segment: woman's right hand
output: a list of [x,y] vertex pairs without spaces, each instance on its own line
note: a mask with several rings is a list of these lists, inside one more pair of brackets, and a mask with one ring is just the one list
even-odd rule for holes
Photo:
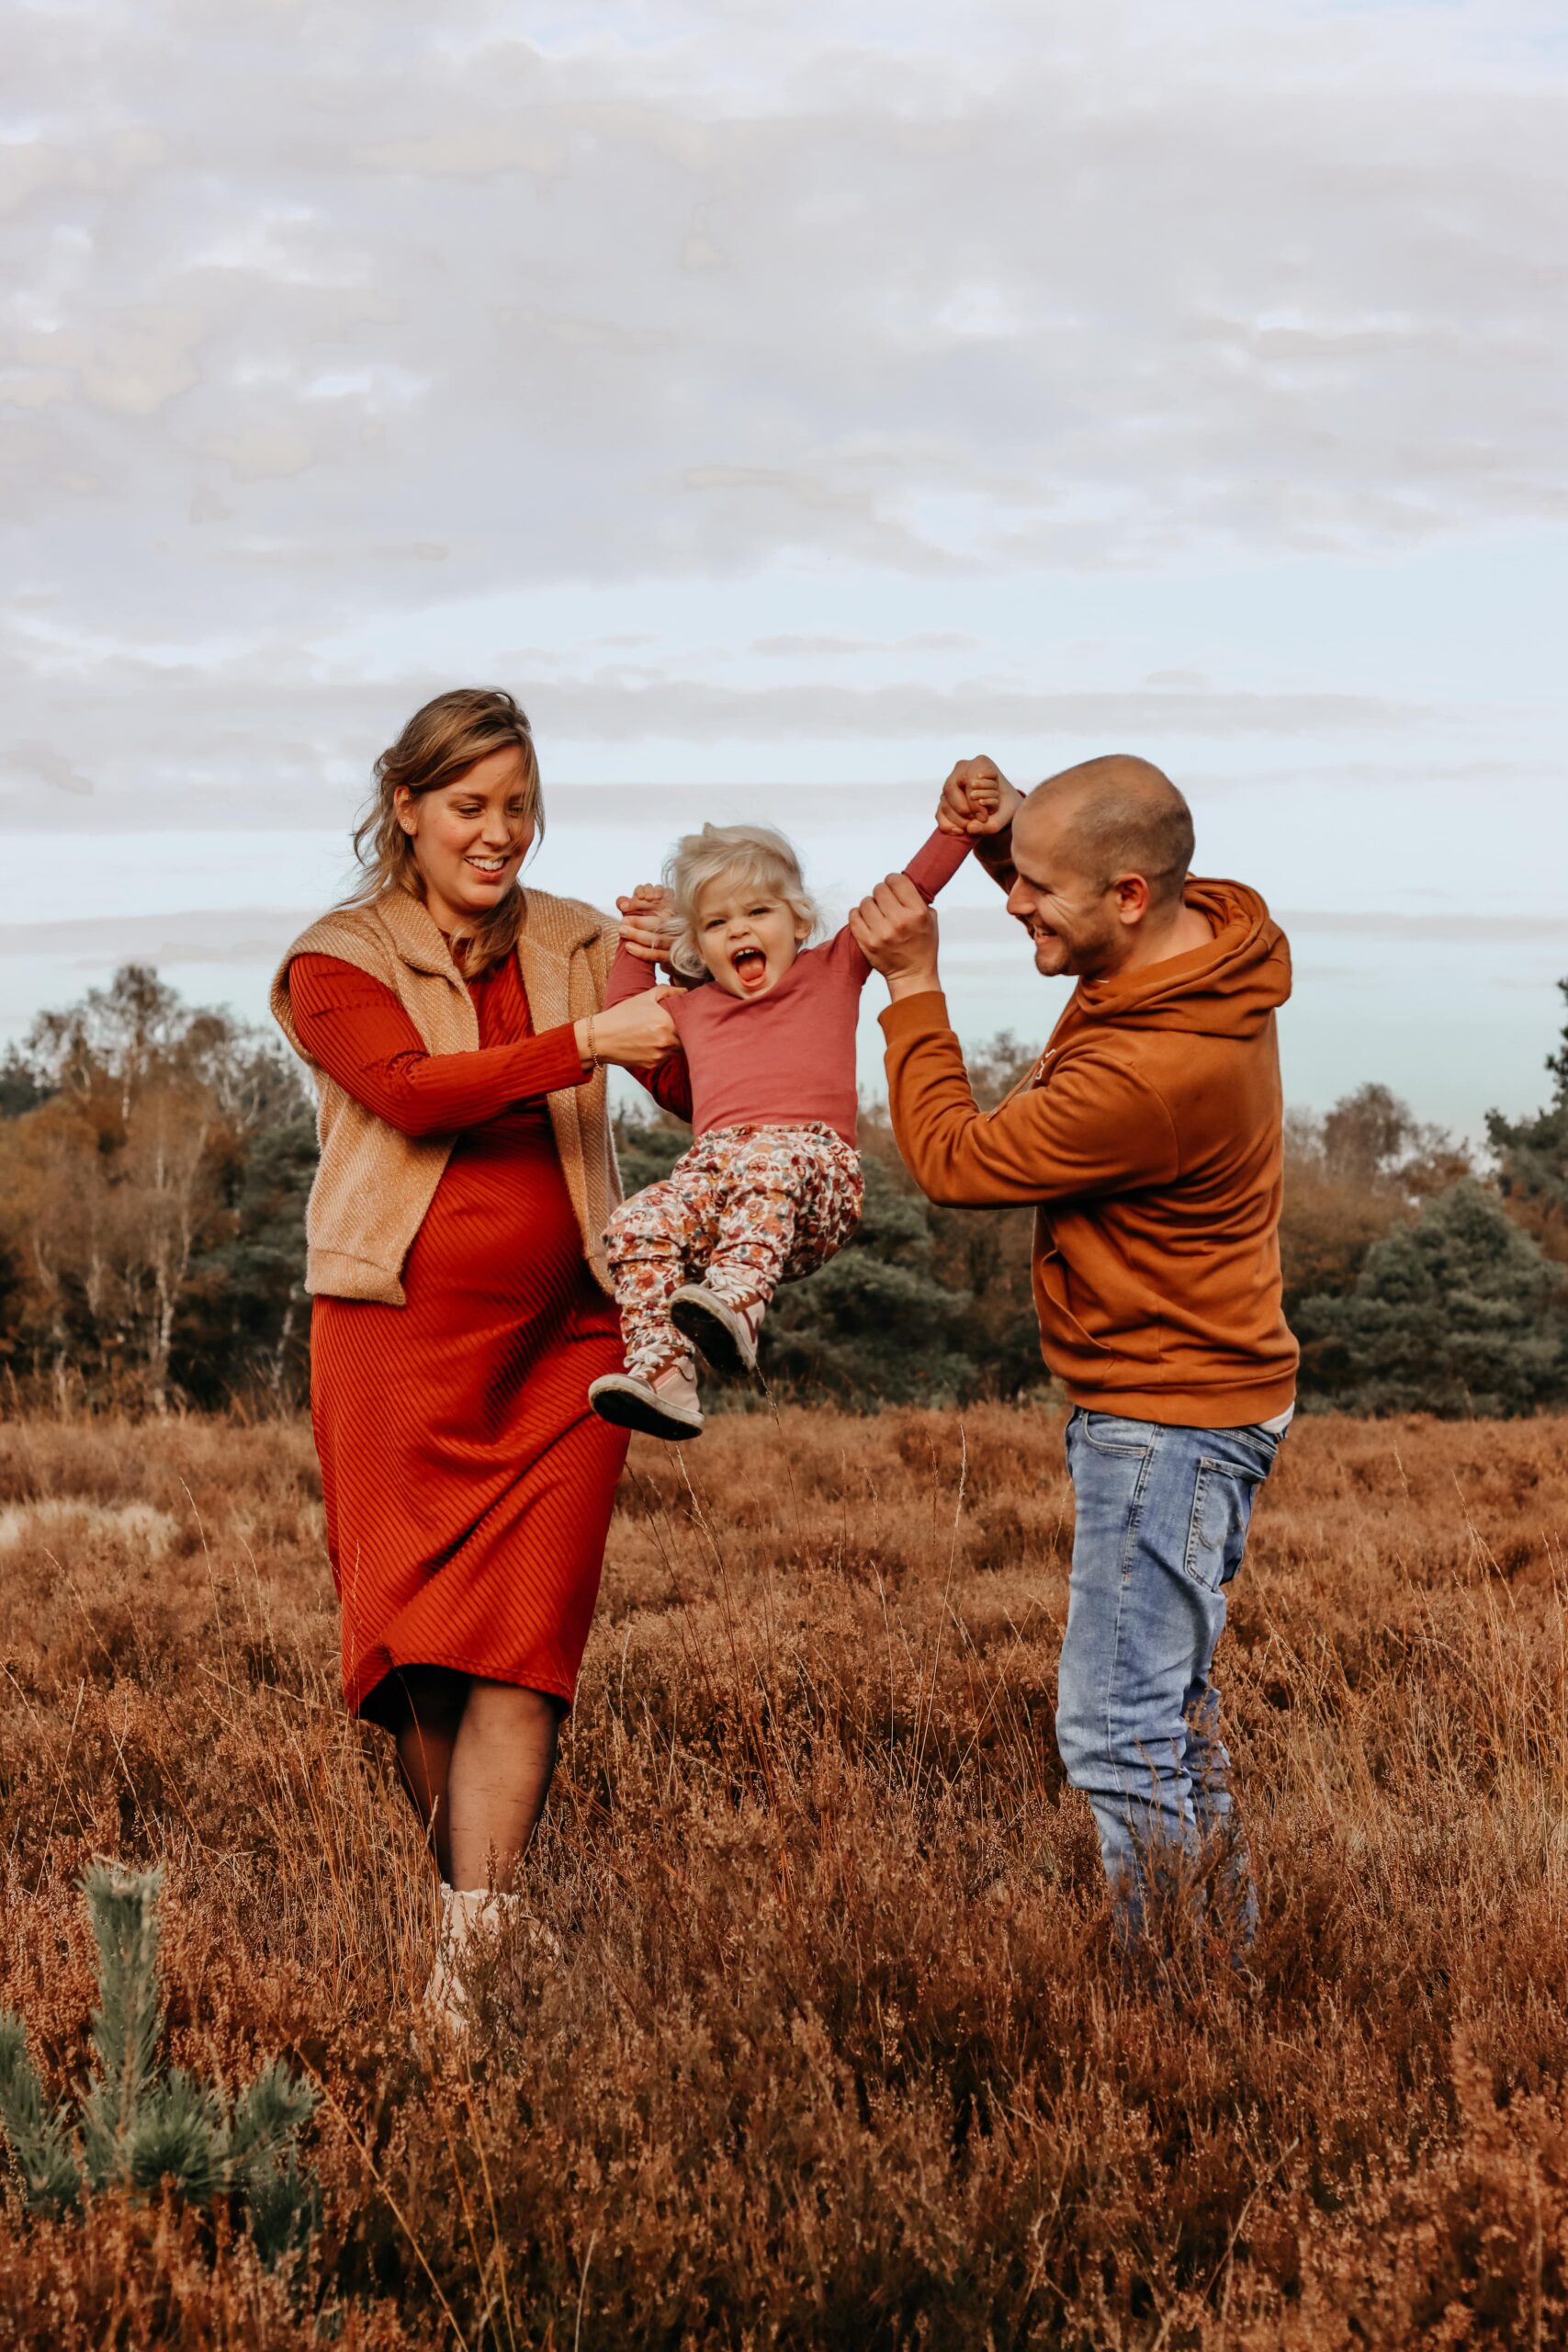
[[663,1001],[677,992],[666,987],[641,992],[592,1015],[592,1041],[589,1035],[590,1023],[585,1017],[575,1023],[578,1046],[585,1063],[593,1059],[635,1070],[654,1067],[678,1049],[679,1038],[673,1020]]

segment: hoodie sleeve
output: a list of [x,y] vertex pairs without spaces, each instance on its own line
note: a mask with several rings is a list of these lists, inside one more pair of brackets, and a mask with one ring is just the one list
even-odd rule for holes
[[987,1114],[974,1102],[958,1039],[948,1023],[945,997],[935,991],[899,1000],[882,1012],[891,1117],[901,1155],[924,1193],[936,1203],[957,1205],[1036,1204],[1127,1191],[1169,1181],[1179,1171],[1179,1154],[1170,1114],[1159,1094],[1109,1057],[1077,1053],[1045,1084],[1016,1093]]

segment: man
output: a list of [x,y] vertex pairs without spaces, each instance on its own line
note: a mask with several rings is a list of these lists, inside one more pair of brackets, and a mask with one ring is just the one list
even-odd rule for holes
[[1044,1358],[1072,1404],[1066,1440],[1077,1510],[1055,1728],[1065,1768],[1093,1809],[1122,1933],[1137,1935],[1162,1856],[1182,1875],[1214,1860],[1238,1904],[1238,1932],[1249,1937],[1256,1914],[1249,1870],[1235,1829],[1212,1664],[1258,1486],[1269,1471],[1292,1408],[1298,1351],[1282,1317],[1278,1238],[1283,1150],[1275,1012],[1290,993],[1289,947],[1258,895],[1238,884],[1190,878],[1194,832],[1186,801],[1157,767],[1115,755],[1071,768],[1021,796],[987,759],[960,762],[946,783],[938,823],[969,832],[1047,977],[1072,973],[1078,982],[1028,1084],[989,1114],[976,1109],[941,990],[935,917],[903,876],[889,876],[850,918],[856,940],[890,985],[884,1024],[892,1123],[905,1160],[929,1197],[946,1204],[1036,1205],[1033,1285]]

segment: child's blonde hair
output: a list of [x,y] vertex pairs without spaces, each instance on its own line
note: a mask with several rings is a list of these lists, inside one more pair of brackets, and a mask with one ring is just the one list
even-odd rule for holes
[[698,832],[682,837],[662,871],[665,888],[672,894],[675,928],[671,960],[675,969],[689,978],[699,978],[707,971],[696,942],[697,904],[703,891],[716,882],[736,880],[784,901],[809,938],[821,922],[818,910],[807,891],[796,854],[784,836],[769,827],[739,825],[719,826],[708,823]]

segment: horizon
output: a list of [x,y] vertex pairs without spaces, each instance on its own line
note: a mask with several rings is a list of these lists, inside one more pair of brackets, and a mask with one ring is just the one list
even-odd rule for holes
[[[1398,1023],[1361,1018],[1355,1052],[1347,1050],[1351,1005],[1380,953],[1386,971],[1403,957],[1456,944],[1508,988],[1507,961],[1517,942],[1510,921],[1475,916],[1461,923],[1440,912],[1403,912],[1382,936],[1354,911],[1271,906],[1291,942],[1295,988],[1280,1018],[1286,1109],[1318,1115],[1365,1083],[1385,1083],[1422,1119],[1483,1152],[1487,1110],[1520,1117],[1551,1099],[1546,1058],[1561,1043],[1565,1016],[1557,981],[1568,976],[1568,944],[1557,962],[1555,922],[1537,925],[1529,935],[1540,984],[1529,1033],[1515,1035],[1511,1063],[1490,1090],[1475,1090],[1470,1115],[1435,1090],[1423,1096],[1398,1080]],[[355,873],[345,838],[315,833],[227,837],[297,870],[302,860],[323,886],[320,903],[234,910],[203,904],[206,869],[199,863],[183,877],[197,893],[197,903],[149,916],[85,915],[29,928],[51,940],[48,966],[59,985],[25,1017],[0,1018],[0,1048],[19,1044],[36,1012],[73,1003],[124,962],[150,963],[188,1004],[215,1007],[275,1035],[265,998],[272,971],[284,948]],[[1043,979],[995,888],[971,860],[937,901],[943,978],[954,1025],[966,1047],[981,1048],[1005,1031],[1042,1046],[1075,983]],[[595,899],[593,848],[565,842],[557,820],[523,877],[566,895]],[[860,1025],[860,1090],[863,1102],[885,1101],[878,1015],[886,995],[875,974],[865,991]],[[657,877],[660,838],[651,812],[626,807],[637,787],[583,787],[619,796],[625,837],[644,858],[629,857],[626,881]],[[732,787],[727,795],[694,796],[682,829],[702,820],[766,820],[770,796],[756,787]],[[837,927],[857,886],[846,858],[836,878],[823,857],[807,863],[807,878],[824,902],[825,930]],[[908,788],[877,787],[877,797],[912,816],[916,795]],[[1316,1022],[1295,1028],[1306,990],[1318,993]],[[921,839],[918,820],[894,848],[901,864]],[[1323,1017],[1327,991],[1337,990],[1344,1021]],[[804,787],[818,797],[819,822],[831,788]],[[623,1097],[636,1104],[641,1091],[626,1080]],[[861,834],[881,831],[862,815]],[[886,868],[864,868],[873,881]],[[143,849],[161,838],[138,837]]]

